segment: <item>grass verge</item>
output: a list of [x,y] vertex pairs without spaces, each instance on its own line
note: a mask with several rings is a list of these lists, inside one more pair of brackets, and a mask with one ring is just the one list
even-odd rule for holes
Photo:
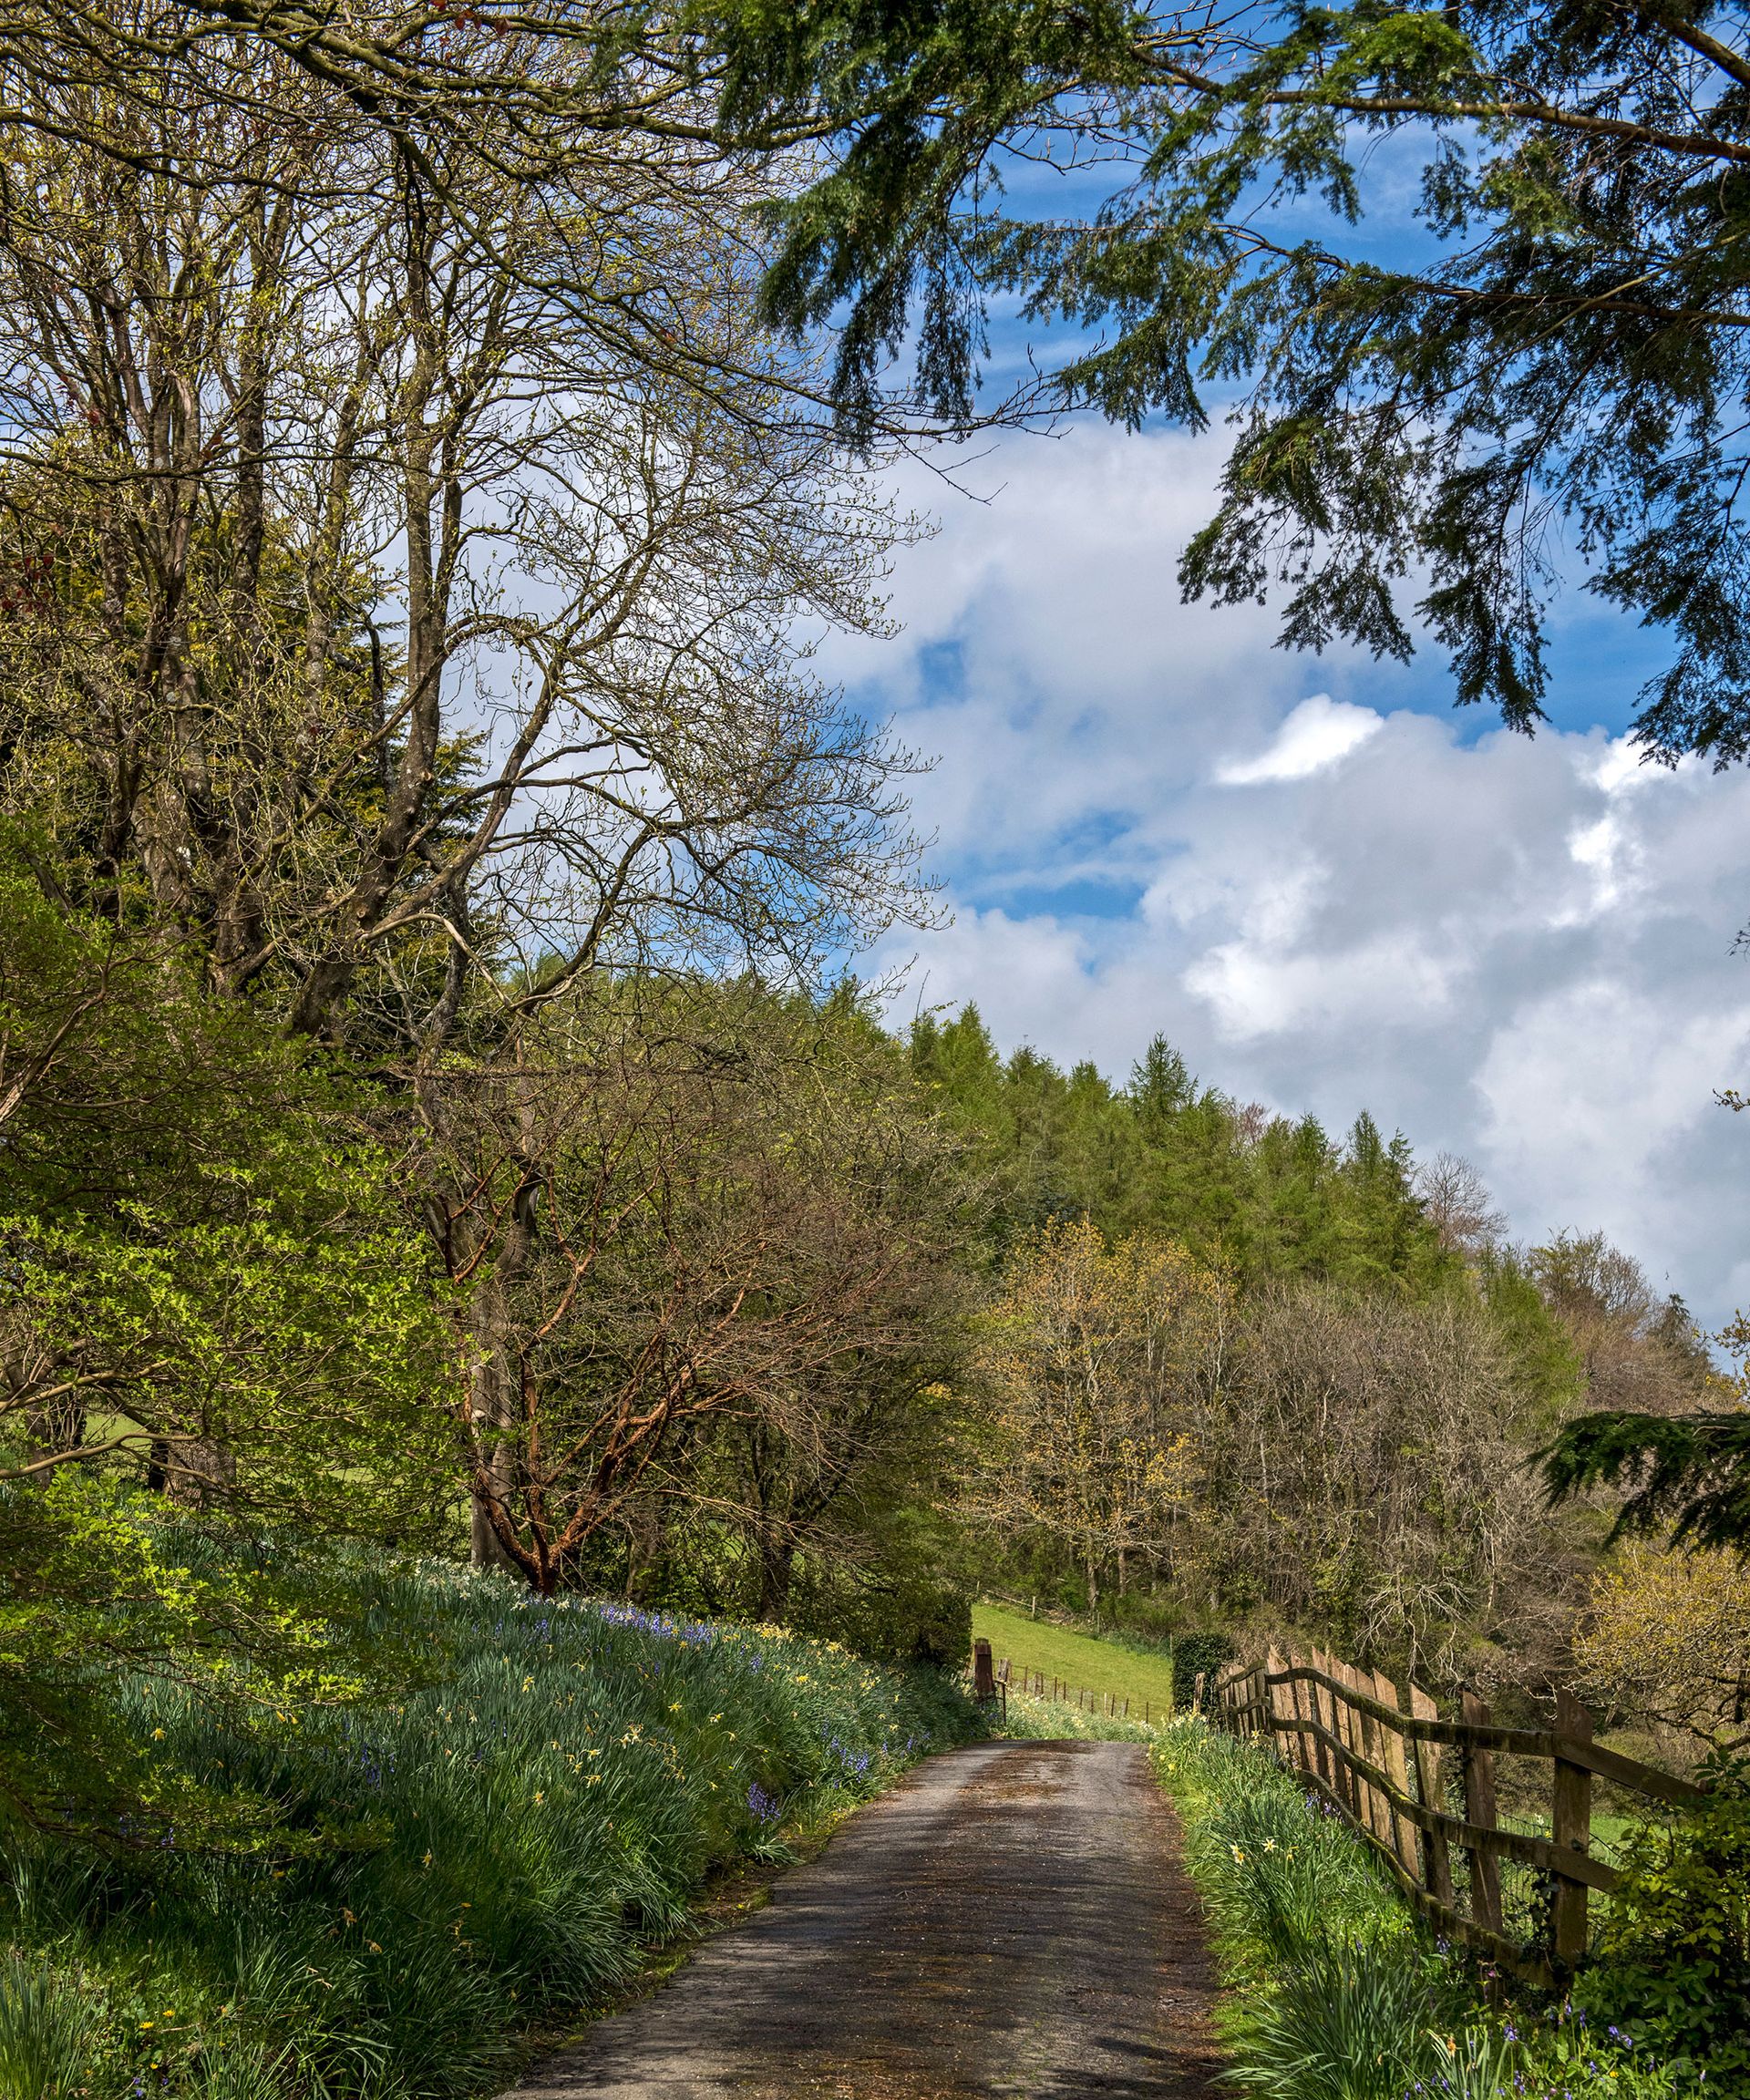
[[506,2083],[531,2038],[610,2002],[635,1978],[655,1943],[683,1931],[696,1891],[728,1861],[792,1857],[787,1831],[817,1832],[931,1750],[980,1732],[970,1701],[940,1675],[907,1676],[774,1629],[685,1622],[610,1607],[540,1603],[499,1581],[440,1572],[375,1584],[371,1606],[443,1657],[442,1683],[398,1703],[223,1734],[165,1686],[125,1685],[118,1692],[142,1740],[208,1782],[275,1802],[282,1813],[274,1842],[249,1856],[183,1853],[174,1844],[99,1856],[13,1835],[0,1858],[0,2097],[15,2100],[460,2100]]
[[1152,1756],[1186,1827],[1186,1861],[1203,1899],[1230,1992],[1224,2023],[1233,2083],[1265,2100],[1662,2100],[1697,2089],[1637,2054],[1627,2035],[1590,2032],[1583,2015],[1562,2004],[1539,2014],[1490,2012],[1472,1975],[1425,1933],[1360,1839],[1259,1747],[1224,1737],[1188,1716],[1162,1730]]

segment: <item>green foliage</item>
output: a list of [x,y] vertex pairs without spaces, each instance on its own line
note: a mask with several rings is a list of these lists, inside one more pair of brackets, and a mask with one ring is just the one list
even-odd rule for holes
[[[119,1815],[199,1816],[197,1790],[149,1779],[108,1695],[112,1671],[148,1671],[232,1710],[348,1695],[360,1682],[291,1528],[411,1542],[435,1534],[452,1494],[447,1397],[454,1349],[420,1245],[399,1209],[390,1161],[360,1133],[355,1096],[239,1004],[211,998],[180,951],[69,910],[38,886],[27,840],[0,840],[0,1118],[9,1170],[0,1202],[0,1807],[38,1822],[117,1830]],[[242,1535],[247,1547],[203,1572],[201,1529]]]
[[[913,1500],[897,1500],[864,1512],[855,1539],[846,1538],[841,1558],[823,1551],[802,1557],[795,1574],[785,1623],[815,1638],[836,1640],[862,1656],[885,1662],[962,1670],[971,1656],[973,1612],[968,1586],[957,1565],[957,1543],[940,1517]],[[909,1483],[912,1493],[928,1485],[927,1477]]]
[[1221,1668],[1234,1657],[1232,1638],[1220,1632],[1191,1632],[1176,1633],[1171,1643],[1174,1700],[1177,1705],[1189,1711],[1192,1707],[1199,1674],[1205,1678],[1205,1689],[1211,1685]]
[[158,1499],[129,1491],[115,1478],[66,1468],[42,1487],[0,1486],[0,1831],[13,1817],[47,1829],[124,1843],[149,1842],[173,1825],[201,1839],[260,1848],[275,1819],[271,1800],[249,1788],[208,1787],[193,1774],[154,1755],[151,1734],[116,1693],[118,1675],[161,1687],[243,1735],[280,1712],[356,1697],[374,1673],[392,1672],[394,1661],[361,1627],[349,1595],[335,1599],[322,1562],[314,1563],[296,1540],[260,1533],[235,1559],[219,1560],[203,1533],[170,1520]]
[[[101,1860],[18,1833],[5,1842],[0,1939],[17,1950],[0,2014],[0,2077],[14,2058],[94,2092],[121,2091],[135,2078],[161,2095],[230,2100],[463,2095],[508,2080],[522,2027],[604,2000],[637,1970],[643,1940],[673,1934],[710,1868],[775,1843],[784,1825],[864,1799],[920,1755],[973,1732],[976,1716],[944,1678],[878,1670],[840,1650],[775,1632],[667,1619],[622,1608],[537,1602],[503,1580],[441,1573],[383,1580],[362,1562],[333,1570],[363,1617],[431,1654],[438,1681],[407,1696],[236,1730],[176,1687],[136,1677],[122,1687],[122,1711],[152,1754],[201,1785],[275,1799],[288,1841],[249,1857],[165,1844]],[[1,2089],[39,2100],[57,2087],[26,2081]]]
[[[1276,2100],[1400,2100],[1436,2067],[1427,2036],[1438,2012],[1426,1968],[1413,1961],[1384,1961],[1365,1946],[1343,1947],[1314,1943],[1313,1950],[1286,1969],[1279,1987],[1262,2002],[1246,2030],[1246,2047],[1232,2076],[1240,2088]],[[1466,2034],[1462,2061],[1467,2076],[1477,2055],[1493,2058],[1482,2081],[1451,2088],[1490,2100],[1507,2085],[1486,2030]]]
[[38,1964],[13,1951],[0,1956],[0,2091],[10,2100],[70,2100],[81,2088],[89,2054],[98,2038],[98,2012],[77,1976]]
[[1114,1088],[1090,1065],[1066,1075],[1030,1049],[1002,1061],[974,1006],[944,1024],[928,1015],[913,1025],[911,1054],[917,1073],[976,1134],[995,1188],[998,1253],[1022,1234],[1057,1219],[1087,1216],[1114,1238],[1144,1230],[1179,1239],[1206,1257],[1220,1256],[1244,1281],[1285,1274],[1425,1292],[1461,1273],[1461,1263],[1443,1249],[1412,1184],[1413,1162],[1401,1136],[1387,1141],[1364,1112],[1343,1145],[1334,1144],[1314,1119],[1271,1118],[1198,1083],[1165,1039],[1156,1038],[1124,1089]]
[[1570,1423],[1539,1454],[1550,1502],[1560,1503],[1600,1483],[1627,1491],[1611,1536],[1669,1529],[1672,1544],[1701,1549],[1728,1549],[1750,1559],[1750,1412],[1741,1408],[1730,1413],[1701,1413],[1676,1419],[1616,1409],[1587,1415]]
[[1632,1826],[1617,1843],[1621,1882],[1611,1894],[1598,1939],[1594,1964],[1583,1972],[1574,1994],[1595,2025],[1626,2028],[1661,2057],[1706,2074],[1708,2091],[1750,2095],[1750,1762],[1720,1756],[1702,1768],[1714,1797],[1700,1810]]
[[1555,1316],[1522,1259],[1511,1249],[1486,1248],[1477,1260],[1478,1282],[1494,1327],[1515,1363],[1524,1389],[1539,1396],[1549,1417],[1557,1416],[1583,1392],[1583,1373],[1572,1339]]
[[1213,1732],[1202,1721],[1187,1715],[1165,1732],[1155,1755],[1156,1769],[1187,1820],[1188,1858],[1220,1933],[1242,1966],[1265,1970],[1326,1947],[1340,1950],[1405,1940],[1410,1924],[1374,1857],[1285,1771],[1255,1746]]
[[[778,212],[767,304],[795,327],[841,313],[835,387],[849,423],[866,430],[879,415],[884,364],[916,327],[918,386],[949,419],[964,421],[984,350],[987,302],[1016,303],[1033,324],[1064,323],[1076,347],[1050,376],[1048,396],[1136,426],[1154,412],[1200,427],[1210,387],[1248,389],[1217,515],[1190,542],[1180,573],[1188,592],[1238,603],[1284,588],[1283,641],[1317,649],[1340,637],[1406,657],[1417,616],[1449,650],[1458,701],[1489,703],[1522,730],[1541,718],[1546,606],[1559,579],[1558,538],[1591,561],[1590,589],[1671,636],[1673,663],[1644,692],[1640,735],[1662,757],[1698,749],[1732,761],[1750,750],[1750,647],[1741,612],[1750,560],[1735,429],[1744,387],[1745,60],[1740,19],[1722,7],[1630,12],[1475,0],[1446,9],[1294,3],[1242,29],[1173,8],[930,0],[896,13],[857,0],[816,0],[790,10],[719,0],[705,15],[730,67],[729,109],[754,135],[788,121],[837,133],[828,172]],[[1001,173],[1012,148],[1123,170],[1081,213],[1004,214]],[[1365,165],[1385,138],[1395,147],[1388,194],[1416,189],[1417,236],[1382,242],[1355,231],[1373,193]],[[1406,577],[1426,584],[1414,611],[1401,602]]]

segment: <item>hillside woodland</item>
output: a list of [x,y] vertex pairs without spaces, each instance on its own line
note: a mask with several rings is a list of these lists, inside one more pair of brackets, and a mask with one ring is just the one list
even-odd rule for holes
[[[1157,1040],[1121,1087],[1085,1065],[1066,1074],[1025,1049],[1003,1059],[973,1010],[913,1027],[913,1069],[967,1133],[988,1189],[989,1294],[974,1324],[956,1478],[983,1580],[1028,1602],[1095,1614],[1138,1635],[1202,1629],[1309,1637],[1435,1683],[1539,1692],[1584,1668],[1587,1689],[1627,1725],[1662,1728],[1673,1752],[1718,1739],[1742,1708],[1743,1634],[1724,1625],[1743,1604],[1735,1556],[1669,1556],[1654,1544],[1607,1549],[1614,1497],[1549,1508],[1533,1457],[1575,1414],[1604,1406],[1682,1417],[1739,1400],[1679,1298],[1659,1298],[1632,1258],[1595,1234],[1566,1233],[1542,1247],[1511,1245],[1476,1173],[1449,1156],[1420,1165],[1363,1111],[1342,1139],[1197,1083],[1168,1043]],[[1674,1648],[1709,1639],[1708,1692],[1682,1722],[1617,1660],[1625,1613],[1663,1626],[1664,1683],[1692,1681]],[[1689,1592],[1718,1600],[1699,1620]]]

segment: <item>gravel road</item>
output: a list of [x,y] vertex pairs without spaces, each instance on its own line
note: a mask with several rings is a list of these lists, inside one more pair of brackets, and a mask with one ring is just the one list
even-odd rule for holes
[[1214,2100],[1219,2063],[1209,2020],[1217,1990],[1195,1896],[1176,1860],[1174,1821],[1137,1745],[1073,1741],[982,1744],[933,1758],[844,1826],[820,1858],[779,1879],[769,1905],[708,1943],[663,1990],[597,2024],[584,2042],[539,2066],[511,2100],[951,2100],[998,2095],[1034,2100]]

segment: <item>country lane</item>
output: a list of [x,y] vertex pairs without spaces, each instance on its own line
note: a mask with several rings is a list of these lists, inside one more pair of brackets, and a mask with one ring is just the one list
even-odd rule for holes
[[583,2042],[539,2066],[514,2093],[520,2100],[974,2100],[999,2095],[1017,2100],[1213,2100],[1220,2061],[1210,2025],[1217,1986],[1195,1895],[1177,1860],[1174,1819],[1136,1744],[1072,1741],[984,1743],[934,1757],[847,1823],[819,1858],[781,1878],[767,1908],[705,1945],[664,1989],[597,2024]]

